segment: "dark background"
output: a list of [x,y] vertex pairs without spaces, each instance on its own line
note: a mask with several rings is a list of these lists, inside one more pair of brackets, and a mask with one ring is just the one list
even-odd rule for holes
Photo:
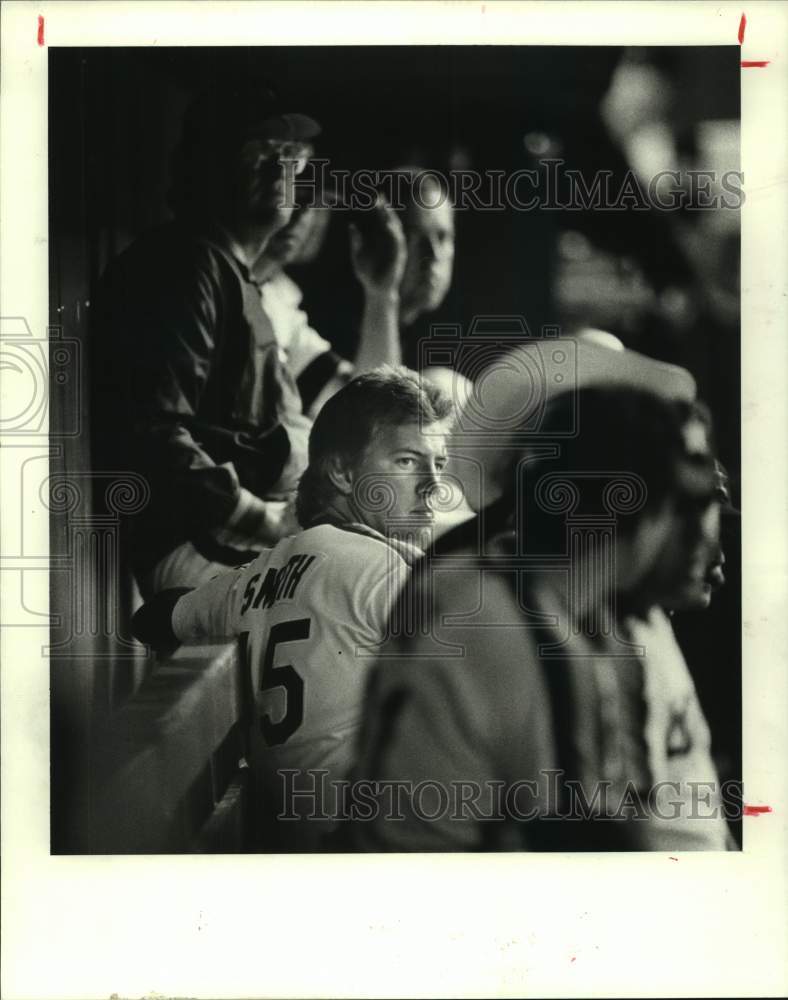
[[[602,168],[623,179],[628,166],[625,152],[600,117],[599,104],[622,60],[650,68],[659,80],[658,94],[677,149],[691,164],[697,155],[699,122],[739,117],[739,47],[623,50],[616,48],[439,47],[128,48],[49,49],[51,322],[82,345],[83,386],[90,381],[90,296],[106,264],[143,230],[167,219],[168,162],[187,103],[197,91],[242,75],[271,79],[296,110],[312,114],[324,127],[316,149],[336,169],[385,169],[405,162],[444,171],[454,168],[510,171],[535,165],[533,149],[540,145],[589,177]],[[429,320],[469,326],[476,315],[523,315],[534,334],[546,323],[571,331],[579,307],[567,308],[566,232],[579,233],[593,251],[579,266],[589,288],[588,319],[603,281],[595,269],[602,257],[616,274],[639,273],[655,304],[678,289],[692,305],[677,322],[658,305],[606,317],[606,325],[630,346],[691,369],[715,419],[719,451],[738,489],[740,404],[739,319],[720,307],[717,285],[738,293],[739,232],[718,241],[703,238],[704,213],[678,213],[688,230],[700,235],[717,272],[704,285],[677,234],[676,216],[657,212],[456,212],[455,279],[445,304]],[[71,634],[70,583],[60,574],[52,573],[52,607],[62,612],[61,639],[68,633],[67,653],[52,660],[53,852],[83,851],[87,802],[81,797],[86,745],[95,718],[123,701],[146,672],[145,657],[131,655],[123,636],[134,595],[122,573],[113,627]],[[711,725],[722,778],[740,776],[740,644],[739,533],[735,518],[725,525],[732,581],[709,612],[676,622]],[[346,222],[336,217],[318,262],[297,273],[313,325],[343,353],[353,354],[359,297],[348,266]],[[88,435],[63,440],[52,471],[73,475],[90,471]],[[86,428],[90,418],[85,394],[75,400],[52,387],[52,435],[72,420],[76,406]],[[68,516],[55,514],[52,523],[52,553],[66,552],[73,525]]]

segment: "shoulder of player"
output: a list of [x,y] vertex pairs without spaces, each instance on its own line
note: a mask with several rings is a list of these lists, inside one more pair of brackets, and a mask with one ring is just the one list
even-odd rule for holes
[[[400,691],[423,702],[429,712],[434,705],[437,717],[453,719],[470,745],[486,746],[491,752],[510,739],[534,739],[549,722],[549,695],[533,631],[524,627],[523,616],[511,585],[501,573],[485,572],[482,606],[478,581],[475,585],[470,572],[451,573],[452,583],[447,583],[447,576],[416,598],[409,587],[399,597],[407,605],[399,619],[411,622],[427,608],[431,609],[430,619],[410,628],[406,635],[392,637],[379,659],[374,674],[374,697],[384,702],[392,692]],[[418,566],[413,586],[426,589],[429,562]],[[474,621],[470,607],[482,613],[494,609],[495,623]]]
[[396,546],[389,544],[385,539],[328,524],[324,524],[304,530],[295,540],[307,548],[312,548],[330,557],[334,569],[340,573],[345,568],[350,568],[366,577],[382,575],[393,568],[407,566],[407,562],[402,551]]
[[[448,612],[464,604],[463,598],[478,592],[479,580],[483,579],[486,593],[504,610],[511,610],[512,623],[518,623],[521,619],[513,594],[511,574],[491,566],[488,558],[480,555],[477,549],[469,546],[436,555],[428,555],[414,566],[412,588],[427,586],[429,580],[439,578],[445,585],[433,587],[436,606]],[[495,551],[489,551],[488,556],[499,554]]]
[[[412,609],[412,613],[429,614],[430,620],[419,631],[430,638],[423,640],[428,646],[434,637],[448,647],[461,647],[464,651],[460,659],[473,666],[477,675],[484,673],[503,678],[514,675],[523,680],[523,668],[528,664],[539,665],[533,631],[524,627],[524,619],[513,584],[506,573],[482,567],[472,551],[455,554],[466,558],[458,560],[449,572],[447,562],[425,559],[415,567],[411,581],[399,598]],[[417,657],[420,651],[419,640],[408,640],[411,649]],[[450,657],[445,662],[448,667],[452,666]]]
[[150,288],[162,303],[170,298],[189,302],[196,291],[210,299],[222,299],[229,294],[238,296],[243,281],[239,266],[230,253],[209,235],[194,231],[177,223],[169,223],[142,235],[126,252],[121,272],[133,282],[140,296],[145,298]]
[[394,577],[394,594],[405,581],[406,562],[383,542],[327,525],[321,525],[281,541],[273,548],[262,553],[251,562],[235,571],[232,587],[240,602],[241,615],[251,608],[268,607],[280,600],[294,597],[297,590],[299,601],[309,603],[317,600],[320,609],[329,616],[350,605],[360,612],[384,588],[391,588]]

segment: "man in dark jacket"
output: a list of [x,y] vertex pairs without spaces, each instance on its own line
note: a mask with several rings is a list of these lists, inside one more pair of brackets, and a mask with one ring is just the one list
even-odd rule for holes
[[171,201],[176,220],[142,235],[109,267],[100,289],[92,358],[94,468],[131,469],[147,478],[150,502],[129,522],[131,563],[144,596],[170,586],[194,586],[297,529],[291,502],[305,464],[309,421],[302,413],[299,395],[284,366],[249,270],[273,234],[288,222],[293,209],[294,180],[311,154],[310,140],[320,131],[316,121],[284,110],[270,90],[215,91],[195,102],[187,114],[174,156]]

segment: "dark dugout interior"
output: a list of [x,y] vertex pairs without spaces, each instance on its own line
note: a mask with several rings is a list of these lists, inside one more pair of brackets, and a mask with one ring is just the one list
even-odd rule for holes
[[[259,48],[106,48],[49,50],[50,320],[65,339],[79,343],[80,386],[84,391],[95,374],[90,371],[90,300],[98,279],[109,261],[145,229],[167,220],[168,163],[184,110],[195,93],[233,78],[270,80],[296,110],[314,115],[323,127],[316,154],[330,161],[331,171],[376,170],[409,163],[437,170],[514,171],[533,168],[539,156],[556,158],[590,178],[598,171],[612,172],[614,190],[630,168],[625,149],[599,107],[622,63],[648,69],[678,156],[702,169],[701,123],[739,120],[739,47],[641,49],[558,47],[301,47]],[[568,210],[457,210],[455,273],[449,297],[429,322],[456,324],[466,331],[477,317],[523,316],[534,335],[546,324],[570,332],[583,313],[582,282],[591,288],[588,317],[600,287],[599,260],[616,274],[612,299],[636,272],[649,304],[606,315],[606,325],[631,347],[690,368],[714,417],[718,450],[730,473],[736,500],[740,469],[740,335],[738,315],[739,228],[710,243],[701,228],[706,215],[689,205],[675,212]],[[111,529],[92,522],[90,491],[82,491],[78,516],[103,554],[91,579],[94,604],[91,622],[76,623],[73,574],[52,572],[53,645],[52,666],[52,852],[81,853],[89,850],[89,804],[84,779],[91,731],[99,718],[128,698],[149,666],[126,630],[133,597]],[[737,519],[726,519],[725,536],[729,583],[709,611],[675,619],[711,728],[722,780],[741,776],[740,623],[740,545]],[[334,217],[319,260],[297,275],[313,325],[342,353],[353,354],[359,298],[348,264],[346,219]],[[88,393],[68,391],[52,381],[52,472],[70,478],[90,476]],[[52,511],[52,555],[74,555],[76,513]],[[691,253],[692,237],[705,240],[717,272],[700,274]],[[675,301],[692,304],[676,320]],[[64,435],[77,421],[81,434]]]

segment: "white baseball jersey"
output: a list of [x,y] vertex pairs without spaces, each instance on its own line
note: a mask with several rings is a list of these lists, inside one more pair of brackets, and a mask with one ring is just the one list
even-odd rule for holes
[[281,361],[296,381],[304,404],[304,412],[313,419],[325,402],[337,389],[337,379],[349,378],[353,371],[353,365],[333,352],[331,345],[310,326],[307,314],[300,307],[303,293],[284,271],[280,271],[261,286],[261,303],[271,322],[279,348]]
[[345,777],[353,761],[367,675],[386,633],[389,610],[408,574],[408,562],[421,553],[367,529],[351,530],[325,524],[283,540],[245,566],[223,574],[178,600],[172,615],[173,630],[181,642],[193,642],[209,637],[239,637],[256,712],[251,735],[252,763],[261,778],[265,816],[282,817],[273,834],[285,850],[316,849],[331,823],[320,819],[331,815],[333,798],[330,782]]
[[280,271],[261,286],[261,303],[272,324],[282,355],[282,359],[295,379],[321,354],[331,350],[331,344],[323,338],[310,326],[307,314],[300,307],[302,296],[300,289],[285,272]]

